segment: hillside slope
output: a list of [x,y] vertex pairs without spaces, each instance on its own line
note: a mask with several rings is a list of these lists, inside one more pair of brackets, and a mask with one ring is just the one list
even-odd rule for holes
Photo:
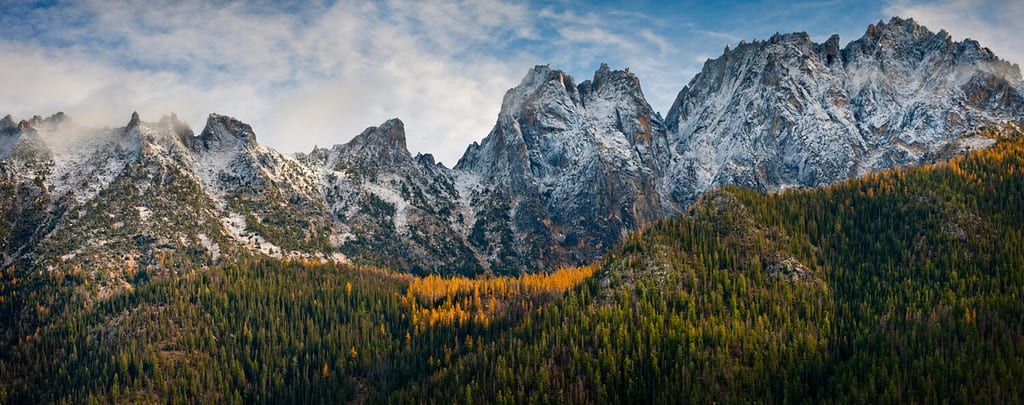
[[734,184],[763,191],[819,186],[883,169],[937,162],[992,143],[974,133],[984,126],[1022,120],[1024,87],[1018,66],[1002,60],[974,40],[954,41],[944,31],[934,33],[912,21],[897,18],[869,26],[864,36],[840,49],[837,36],[816,45],[805,32],[742,44],[711,61],[683,88],[664,119],[647,102],[636,74],[602,65],[590,79],[577,84],[569,74],[545,65],[534,66],[505,96],[493,128],[480,142],[470,145],[454,169],[437,163],[432,156],[408,152],[404,124],[396,118],[367,129],[346,143],[289,156],[259,144],[252,127],[234,118],[212,113],[198,135],[172,115],[147,123],[135,113],[123,128],[93,130],[79,128],[63,113],[16,122],[9,115],[0,121],[0,241],[0,267],[15,267],[24,276],[43,270],[84,267],[102,295],[126,289],[137,272],[163,274],[256,256],[318,259],[394,268],[416,274],[510,275],[546,272],[593,262],[642,225],[682,212],[709,189]]
[[24,296],[13,273],[4,271],[0,291],[0,314],[13,321],[0,345],[0,396],[16,401],[47,402],[63,400],[144,401],[198,399],[205,402],[307,402],[311,400],[426,403],[529,402],[589,403],[766,402],[1019,402],[1024,399],[1024,313],[1018,299],[1024,292],[1024,144],[1020,130],[1009,126],[994,147],[930,166],[892,170],[812,190],[794,190],[768,195],[733,186],[713,191],[680,217],[659,221],[634,234],[609,254],[587,282],[573,287],[595,269],[567,270],[552,275],[478,280],[422,278],[359,267],[259,261],[216,267],[177,278],[137,280],[135,288],[96,305],[66,286],[84,282],[80,272],[51,273]]
[[822,188],[767,195],[730,186],[707,194],[685,215],[648,226],[610,254],[592,280],[518,326],[493,336],[495,344],[476,346],[442,371],[392,397],[401,400],[443,400],[454,397],[497,398],[497,402],[627,403],[726,402],[1019,402],[1024,396],[1019,382],[1024,376],[1024,315],[1019,299],[1024,291],[1024,216],[1020,208],[1024,202],[1024,147],[1018,130],[1011,128],[1015,139],[1002,139],[991,149],[925,167],[888,171]]

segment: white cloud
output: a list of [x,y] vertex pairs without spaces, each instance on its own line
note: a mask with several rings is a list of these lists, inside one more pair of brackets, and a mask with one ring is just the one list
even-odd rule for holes
[[[84,125],[124,125],[131,111],[138,110],[146,121],[174,111],[199,131],[209,112],[227,113],[252,124],[261,142],[290,153],[345,142],[365,128],[396,116],[405,121],[411,152],[430,153],[452,166],[468,144],[485,136],[493,124],[504,93],[534,64],[551,63],[585,81],[602,61],[616,68],[629,67],[642,79],[646,96],[655,110],[667,110],[679,90],[711,55],[718,55],[726,44],[752,35],[750,27],[699,25],[687,20],[593,5],[571,9],[575,2],[524,3],[500,0],[389,0],[377,2],[342,0],[336,3],[305,3],[298,13],[280,13],[275,3],[181,1],[117,2],[94,0],[48,9],[34,9],[30,3],[19,3],[18,16],[0,16],[0,78],[0,112],[22,117],[64,111]],[[1022,9],[995,2],[947,1],[927,4],[900,2],[889,5],[885,12],[913,16],[934,29],[946,27],[956,36],[972,36],[1010,60],[1020,61]]]
[[202,113],[192,108],[206,104],[216,104],[212,96],[208,103],[198,102],[199,94],[189,87],[180,84],[181,78],[174,74],[165,72],[149,73],[121,69],[95,62],[86,55],[73,51],[57,52],[22,46],[8,42],[0,42],[0,54],[19,56],[15,58],[6,58],[0,64],[0,77],[17,78],[6,82],[0,91],[5,112],[22,119],[34,115],[46,115],[59,111],[67,112],[75,121],[87,126],[122,125],[127,122],[132,111],[137,110],[155,119],[165,113],[176,111],[184,117],[195,119],[202,117]]
[[572,43],[583,44],[587,44],[591,46],[612,46],[624,49],[630,48],[633,44],[631,40],[627,38],[596,26],[584,27],[569,26],[558,29],[562,39]]
[[74,14],[96,16],[81,26],[68,27],[62,17],[71,12],[36,14],[38,21],[57,41],[71,44],[56,46],[40,41],[0,41],[0,52],[20,57],[0,59],[0,75],[18,79],[0,88],[0,109],[22,117],[62,110],[84,125],[123,125],[131,111],[139,110],[144,119],[155,120],[165,113],[176,112],[195,127],[201,127],[208,112],[228,113],[253,124],[262,143],[287,151],[306,151],[315,144],[323,146],[345,142],[364,128],[396,116],[406,121],[412,152],[430,152],[452,165],[468,143],[484,136],[494,122],[503,92],[517,82],[518,76],[528,68],[486,57],[475,59],[473,54],[497,33],[526,37],[533,35],[524,6],[497,2],[447,1],[416,2],[397,0],[386,3],[341,2],[311,15],[260,14],[241,2],[217,5],[199,1],[131,3],[87,2]]
[[[308,48],[315,49],[314,60],[321,66],[342,65],[329,79],[304,81],[297,88],[284,91],[257,129],[282,139],[271,139],[277,143],[296,138],[295,130],[307,149],[313,144],[324,146],[345,142],[366,127],[396,116],[406,122],[409,148],[413,152],[431,153],[449,165],[454,164],[468,144],[483,137],[493,125],[503,92],[515,83],[518,69],[488,58],[472,59],[472,51],[489,38],[492,31],[529,32],[518,27],[523,14],[517,7],[494,7],[495,14],[488,14],[482,8],[492,6],[485,3],[414,2],[395,1],[382,5],[391,10],[384,15],[374,10],[356,14],[335,8],[331,17],[321,19],[319,25],[310,28],[305,39]],[[337,22],[355,18],[361,28],[355,33]]]
[[499,0],[391,0],[383,2],[342,1],[329,6],[314,5],[303,14],[265,12],[244,1],[219,4],[196,0],[135,3],[96,0],[57,10],[38,10],[30,16],[46,35],[39,40],[0,41],[0,50],[20,57],[0,59],[0,73],[16,84],[0,88],[0,109],[22,116],[63,110],[80,122],[91,125],[122,125],[134,109],[149,121],[174,111],[199,131],[208,112],[227,113],[252,124],[261,142],[285,151],[307,151],[314,145],[327,146],[347,141],[365,128],[397,116],[405,121],[411,151],[431,153],[446,164],[453,165],[469,143],[485,136],[493,125],[503,94],[534,64],[550,62],[567,71],[580,70],[590,74],[600,61],[631,68],[644,78],[646,88],[668,89],[657,108],[666,108],[679,83],[661,80],[675,49],[669,41],[645,25],[651,18],[639,13],[579,13]]
[[997,56],[1014,63],[1024,63],[1024,38],[1021,34],[1024,30],[1024,4],[1019,0],[968,0],[908,1],[898,0],[885,7],[884,12],[891,15],[911,18],[934,31],[945,29],[957,40],[968,38],[976,40],[983,46],[989,47]]

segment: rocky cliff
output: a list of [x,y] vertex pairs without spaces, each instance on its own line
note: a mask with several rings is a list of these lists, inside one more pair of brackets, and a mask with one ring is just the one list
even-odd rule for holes
[[1024,108],[1020,70],[971,39],[955,43],[944,31],[934,33],[912,21],[896,18],[870,26],[864,36],[842,47],[835,36],[818,45],[803,33],[780,35],[726,49],[682,89],[664,120],[645,100],[639,80],[632,72],[601,66],[589,80],[578,83],[568,74],[544,65],[530,69],[520,83],[506,93],[493,129],[451,169],[407,150],[404,124],[396,118],[367,129],[347,143],[290,156],[260,145],[252,128],[237,119],[213,113],[198,135],[172,115],[149,123],[134,113],[122,129],[84,130],[63,114],[19,121],[7,115],[0,123],[0,266],[28,271],[80,267],[107,289],[125,288],[136,277],[183,271],[252,254],[315,260],[350,260],[422,273],[509,274],[544,271],[594,260],[644,223],[680,212],[710,188],[732,183],[765,191],[822,185],[884,168],[933,162],[992,141],[972,136],[977,129],[1005,121],[1019,121]]

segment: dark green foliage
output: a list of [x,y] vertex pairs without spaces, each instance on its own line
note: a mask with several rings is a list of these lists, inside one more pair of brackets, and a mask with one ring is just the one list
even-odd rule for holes
[[52,197],[46,189],[40,185],[38,181],[31,183],[22,183],[6,179],[7,176],[0,174],[0,257],[5,258],[10,257],[17,258],[26,247],[38,242],[39,238],[53,227],[46,223],[50,218],[47,212],[47,205],[52,202]]
[[[208,238],[211,245],[222,247],[225,255],[239,256],[245,253],[230,250],[232,245],[222,231],[222,226],[212,212],[204,208],[213,204],[196,182],[176,167],[143,160],[126,165],[124,173],[87,203],[72,208],[67,212],[50,212],[51,221],[60,221],[60,225],[36,246],[41,255],[35,266],[21,268],[68,269],[78,266],[91,273],[106,287],[114,288],[134,274],[136,268],[147,268],[160,273],[171,273],[215,264],[212,257],[194,235],[201,234]],[[113,258],[111,252],[120,252]]]
[[311,397],[333,404],[369,394],[366,379],[389,388],[389,378],[404,374],[393,369],[408,366],[400,362],[418,342],[405,343],[403,330],[407,329],[401,304],[405,279],[376,271],[313,265],[288,265],[258,261],[192,274],[176,280],[150,281],[133,290],[85,310],[68,319],[45,326],[41,332],[24,340],[0,365],[0,374],[11,399],[30,402],[114,400],[129,401],[210,402],[300,402]]
[[[296,193],[286,198],[277,186],[272,185],[255,193],[240,193],[228,199],[228,206],[243,215],[246,221],[247,230],[256,233],[285,251],[297,251],[332,252],[333,248],[329,241],[329,226],[315,218],[323,218],[323,207],[312,202],[303,200]],[[291,203],[284,205],[277,203],[285,199]]]
[[[606,258],[596,276],[564,295],[514,296],[498,302],[491,322],[440,323],[423,329],[409,308],[433,303],[411,295],[408,276],[355,267],[252,261],[169,277],[140,272],[133,275],[133,290],[91,303],[90,276],[77,269],[18,279],[15,271],[2,272],[0,314],[5,321],[0,349],[0,396],[16,402],[242,402],[555,403],[801,402],[805,403],[1024,402],[1024,209],[1024,142],[1003,138],[994,148],[933,166],[882,173],[819,189],[767,195],[733,187],[709,193],[683,217],[657,222],[634,234]],[[481,225],[480,241],[500,241]],[[490,215],[508,220],[507,212],[496,208]],[[449,304],[474,298],[465,290],[460,297]]]
[[549,402],[709,403],[714,402],[952,402],[1020,403],[1024,396],[1024,306],[1019,302],[1024,290],[1024,150],[1020,140],[1002,140],[994,148],[934,166],[888,172],[817,190],[789,192],[768,196],[734,187],[710,193],[685,217],[660,222],[632,236],[590,283],[462,357],[455,364],[393,396],[392,400],[432,402],[482,400],[500,403]]

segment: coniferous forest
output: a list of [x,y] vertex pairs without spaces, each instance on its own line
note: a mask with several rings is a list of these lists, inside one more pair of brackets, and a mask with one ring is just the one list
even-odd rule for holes
[[917,402],[1022,403],[1024,392],[1024,139],[1002,135],[995,146],[930,166],[891,170],[813,190],[793,190],[767,195],[730,186],[707,194],[682,216],[654,223],[631,235],[598,264],[541,274],[502,278],[417,277],[383,269],[309,262],[248,259],[175,276],[136,274],[128,291],[97,301],[89,277],[79,268],[26,276],[5,268],[0,276],[0,315],[7,323],[0,331],[0,403],[342,403],[728,403]]

